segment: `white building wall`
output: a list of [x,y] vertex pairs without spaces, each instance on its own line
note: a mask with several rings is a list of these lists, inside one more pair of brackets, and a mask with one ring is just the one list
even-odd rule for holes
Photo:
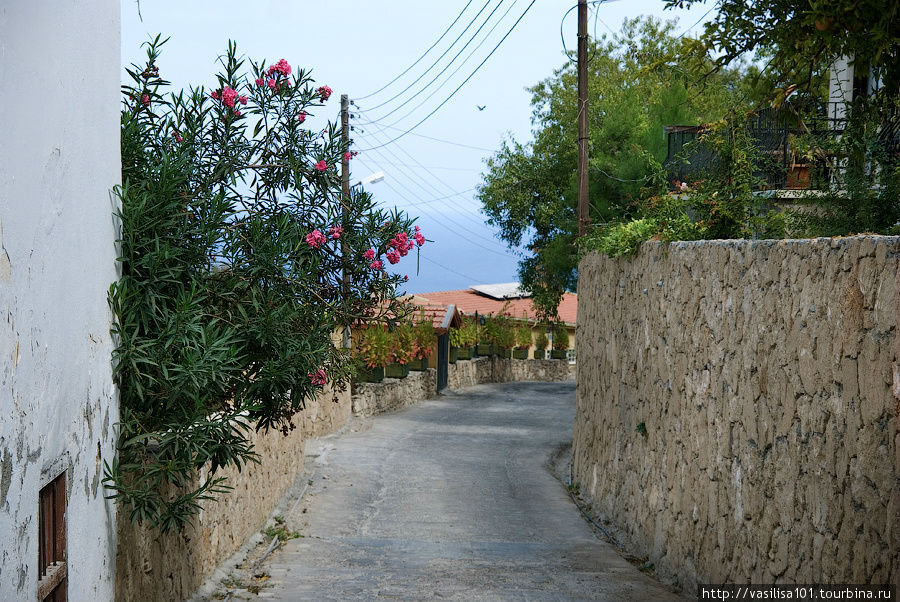
[[19,0],[0,3],[0,288],[0,600],[36,600],[37,585],[37,512],[39,488],[63,470],[67,473],[68,600],[97,602],[114,599],[115,507],[103,497],[103,461],[113,458],[118,406],[111,370],[111,315],[107,302],[108,287],[117,277],[112,189],[120,177],[119,126],[120,8],[117,0]]

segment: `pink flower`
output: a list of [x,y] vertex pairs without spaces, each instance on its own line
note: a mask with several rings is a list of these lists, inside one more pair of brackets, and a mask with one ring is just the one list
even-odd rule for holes
[[308,376],[310,379],[312,385],[317,386],[322,386],[326,384],[327,380],[327,376],[324,369],[320,369],[313,373],[309,373]]
[[241,111],[235,108],[233,112],[236,117],[241,115]]
[[373,270],[381,270],[383,267],[383,262],[379,260],[375,260],[370,263],[370,268]]
[[217,100],[220,98],[219,93],[218,91],[214,91],[210,93],[210,97],[216,100]]
[[303,123],[308,115],[306,111],[299,111],[301,112],[297,115],[297,119],[299,123]]
[[280,73],[285,76],[290,75],[292,69],[285,59],[281,58],[276,64],[272,65],[268,68],[268,74],[271,76],[276,72]]
[[177,130],[173,130],[173,135],[176,141],[180,143],[181,141],[182,143],[183,139],[179,132]]
[[391,251],[385,254],[388,261],[392,264],[396,264],[400,261],[400,257],[396,251]]
[[399,248],[397,252],[398,252],[400,257],[404,257],[408,254],[408,250],[410,250],[406,247],[403,247]]
[[241,105],[246,105],[248,101],[248,97],[246,95],[242,95],[238,97],[238,100]]
[[422,247],[425,243],[425,238],[422,234],[417,231],[414,237],[418,246]]
[[344,153],[343,157],[345,161],[349,161],[353,155],[350,151]]
[[333,239],[339,239],[343,232],[343,227],[339,226],[336,226],[329,228],[329,233]]
[[317,249],[327,241],[323,233],[319,229],[314,229],[313,231],[306,235],[305,240],[312,248]]
[[141,96],[141,102],[146,106],[150,104],[150,100],[149,95],[145,94]]
[[319,171],[320,172],[324,172],[328,167],[325,161],[321,160],[314,164],[315,169]]
[[276,83],[274,79],[273,78],[269,78],[267,82],[267,85],[269,88],[274,90],[276,87]]
[[317,88],[316,93],[320,96],[322,101],[327,101],[332,93],[332,89],[326,85]]
[[227,86],[222,90],[222,101],[224,105],[230,108],[233,108],[238,97],[237,91]]
[[257,78],[255,81],[256,85],[261,87],[264,83],[263,79],[261,78]]
[[375,256],[375,254],[374,249],[370,248],[364,252],[364,255],[365,259],[369,260],[373,260]]

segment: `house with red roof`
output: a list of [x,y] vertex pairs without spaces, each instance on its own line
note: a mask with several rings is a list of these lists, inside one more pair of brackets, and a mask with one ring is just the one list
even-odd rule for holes
[[[453,306],[461,314],[465,316],[488,315],[498,315],[504,311],[514,319],[527,322],[533,328],[533,338],[543,329],[549,338],[553,335],[541,321],[530,297],[518,283],[505,283],[501,284],[475,285],[463,290],[443,291],[417,294],[408,298],[414,304],[426,303],[430,306],[438,305]],[[559,318],[566,327],[569,337],[569,359],[574,361],[574,347],[577,310],[577,294],[565,292],[558,309]]]

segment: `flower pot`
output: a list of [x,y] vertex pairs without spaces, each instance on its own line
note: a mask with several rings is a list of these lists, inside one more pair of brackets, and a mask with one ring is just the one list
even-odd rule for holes
[[413,360],[409,364],[409,368],[414,371],[428,371],[428,358],[418,358]]
[[460,347],[456,348],[457,360],[467,360],[472,359],[473,352],[473,348],[469,347]]
[[557,350],[555,349],[551,351],[551,359],[563,360],[567,359],[567,350]]
[[450,364],[454,364],[458,361],[459,348],[455,347],[450,347],[448,360]]
[[536,349],[533,353],[534,360],[535,359],[546,359],[546,350],[542,350]]
[[409,364],[391,363],[384,367],[384,376],[388,378],[393,378],[402,379],[408,376],[410,369]]
[[358,378],[360,382],[366,382],[377,383],[382,381],[384,377],[384,367],[374,367],[372,368],[363,368],[359,373]]
[[810,169],[809,165],[803,164],[791,164],[787,173],[785,187],[788,189],[808,189],[810,186]]
[[513,359],[518,359],[523,360],[528,358],[528,349],[515,349],[512,353]]
[[510,350],[502,347],[498,347],[500,348],[497,348],[496,355],[501,358],[505,359],[509,359],[510,357]]
[[491,356],[493,353],[492,345],[488,344],[480,343],[477,346],[477,355],[485,357]]

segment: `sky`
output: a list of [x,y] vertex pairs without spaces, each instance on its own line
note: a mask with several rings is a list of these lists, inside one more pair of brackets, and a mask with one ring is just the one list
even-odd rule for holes
[[[527,88],[549,77],[566,62],[560,30],[570,51],[576,47],[577,10],[562,18],[577,0],[390,0],[346,0],[342,2],[266,0],[251,3],[228,0],[122,0],[122,65],[141,62],[145,54],[141,44],[157,34],[170,37],[159,62],[161,74],[177,88],[213,84],[218,58],[233,39],[242,55],[271,64],[284,57],[295,68],[311,69],[318,85],[328,84],[335,92],[319,119],[338,119],[341,93],[353,100],[353,147],[361,152],[351,162],[351,183],[383,171],[385,180],[365,186],[381,205],[404,210],[416,220],[429,242],[390,268],[409,277],[405,292],[416,293],[469,288],[473,284],[515,282],[521,250],[508,248],[481,214],[475,188],[481,183],[485,162],[508,136],[524,144],[531,140],[531,104]],[[677,21],[676,32],[698,33],[713,4],[699,4],[688,10],[664,10],[663,0],[623,0],[590,6],[588,34],[599,37],[619,30],[624,19],[645,15]],[[394,139],[445,103],[409,134]]]

